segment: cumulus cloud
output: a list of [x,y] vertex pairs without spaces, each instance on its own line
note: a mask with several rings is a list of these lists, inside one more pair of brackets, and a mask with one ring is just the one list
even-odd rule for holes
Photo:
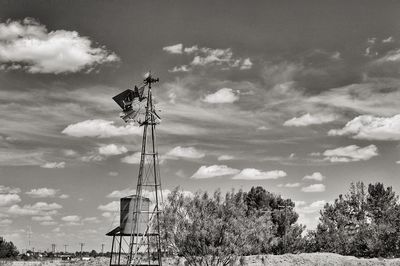
[[119,136],[134,135],[139,135],[142,133],[140,128],[136,126],[129,124],[125,126],[121,127],[115,126],[113,121],[102,120],[100,119],[93,120],[87,120],[73,124],[67,126],[62,132],[64,134],[75,137],[89,137],[106,138]]
[[107,195],[108,198],[120,198],[125,197],[130,195],[134,195],[136,192],[136,190],[135,189],[125,188],[127,189],[120,190],[116,190]]
[[309,113],[307,113],[299,117],[295,117],[284,122],[283,126],[290,126],[299,127],[311,125],[321,124],[328,123],[333,121],[337,119],[336,115],[330,114],[316,114],[312,115]]
[[0,206],[6,206],[14,204],[20,202],[21,200],[20,196],[17,194],[0,194]]
[[68,215],[70,216],[65,216],[61,218],[62,221],[69,222],[73,222],[75,223],[80,221],[81,219],[81,217],[76,215]]
[[249,180],[255,180],[272,179],[276,179],[287,176],[286,172],[282,171],[283,170],[264,171],[264,172],[257,169],[251,168],[246,168],[232,178],[232,179]]
[[115,144],[108,144],[110,145],[106,145],[99,147],[99,154],[107,156],[118,155],[123,154],[129,151],[128,150],[125,146],[119,146]]
[[235,94],[235,92],[230,88],[223,88],[221,89],[220,89],[214,93],[208,95],[207,94],[203,100],[204,102],[211,103],[232,103],[238,100],[239,100],[239,96]]
[[394,42],[394,38],[391,36],[390,36],[387,38],[382,40],[382,43],[390,43]]
[[0,186],[0,194],[10,193],[11,194],[17,194],[21,192],[21,189],[20,188],[10,187],[5,186],[1,185]]
[[118,212],[120,207],[120,202],[118,201],[113,201],[109,203],[104,205],[99,205],[98,208],[99,210],[107,212]]
[[12,224],[12,220],[10,219],[0,219],[0,226],[7,226]]
[[129,164],[140,164],[141,156],[141,152],[137,152],[131,155],[129,155],[125,157],[121,158],[121,162]]
[[0,23],[0,63],[3,69],[22,69],[30,73],[60,73],[77,72],[83,70],[89,71],[97,65],[109,62],[119,61],[118,56],[114,53],[108,51],[103,47],[93,47],[92,42],[88,37],[80,36],[78,32],[74,31],[58,30],[49,32],[46,27],[35,20],[31,18],[26,18],[22,21],[13,21],[9,20],[4,23]]
[[325,160],[332,162],[346,162],[361,161],[365,161],[370,159],[376,156],[378,156],[378,150],[376,146],[372,144],[370,145],[362,148],[356,145],[350,145],[345,147],[341,147],[334,149],[324,151],[323,156],[325,156]]
[[181,54],[192,55],[193,57],[192,61],[187,65],[183,65],[179,67],[174,67],[170,72],[186,71],[190,71],[194,67],[218,66],[224,69],[237,68],[241,70],[246,70],[252,68],[253,64],[250,58],[242,58],[234,56],[231,48],[223,49],[216,49],[205,47],[198,47],[197,45],[190,47],[184,47],[180,42],[179,44],[168,46],[163,48],[163,50],[171,54]]
[[163,50],[171,54],[182,54],[183,48],[183,47],[182,43],[178,43],[180,44],[177,44],[169,46],[163,47]]
[[400,114],[390,117],[377,117],[370,115],[362,115],[357,117],[346,123],[346,125],[341,129],[333,129],[328,132],[328,135],[333,136],[344,136],[342,135],[350,136],[355,139],[380,140],[400,140]]
[[228,155],[222,155],[218,157],[217,160],[220,161],[233,160],[234,158],[234,156]]
[[190,69],[187,65],[183,65],[181,66],[176,66],[172,69],[168,71],[170,72],[186,72],[190,71]]
[[32,219],[34,221],[41,221],[39,222],[47,221],[51,221],[54,219],[51,216],[47,215],[45,216],[33,216]]
[[313,184],[302,188],[301,190],[304,192],[324,192],[325,190],[325,185],[323,184]]
[[191,178],[196,179],[203,179],[216,177],[230,175],[236,174],[240,172],[238,169],[231,168],[225,165],[212,165],[210,166],[202,166],[193,174]]
[[49,215],[56,214],[58,209],[60,209],[63,207],[59,204],[55,203],[38,202],[32,205],[25,205],[22,207],[18,205],[12,205],[12,206],[8,208],[7,213],[14,215],[22,216],[31,215]]
[[288,183],[284,184],[278,184],[278,187],[283,187],[290,188],[299,187],[300,185],[300,183]]
[[58,191],[57,189],[47,188],[40,188],[36,189],[33,189],[25,193],[26,194],[34,198],[41,198],[54,197]]
[[169,159],[176,158],[199,159],[202,158],[206,155],[204,153],[197,150],[196,148],[192,147],[184,147],[178,146],[176,147],[175,147],[166,153],[165,158]]
[[250,69],[252,68],[253,64],[250,59],[251,58],[248,58],[244,59],[240,67],[241,70],[245,70]]
[[324,177],[320,172],[314,172],[313,174],[304,176],[303,179],[306,180],[310,180],[323,181],[321,180],[325,179],[325,175]]
[[66,199],[70,197],[68,194],[63,194],[58,197],[61,199]]
[[313,229],[317,226],[318,222],[318,218],[319,212],[324,206],[327,202],[324,200],[318,200],[308,205],[303,201],[295,201],[295,211],[299,214],[298,223],[302,224],[307,226],[307,229]]
[[114,177],[119,175],[119,173],[114,171],[112,171],[107,174],[110,176],[114,176]]
[[59,168],[57,169],[64,168],[65,168],[65,164],[67,163],[64,162],[47,162],[43,164],[39,167],[50,169],[52,169]]

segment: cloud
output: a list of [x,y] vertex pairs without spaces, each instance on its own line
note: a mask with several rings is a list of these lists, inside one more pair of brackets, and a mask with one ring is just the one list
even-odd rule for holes
[[220,161],[232,160],[236,157],[229,155],[222,155],[218,157],[217,160]]
[[232,179],[249,180],[256,180],[273,179],[277,179],[283,177],[287,175],[285,171],[280,170],[266,171],[264,172],[257,169],[251,168],[246,168],[232,178]]
[[325,190],[325,185],[323,184],[313,184],[302,188],[301,190],[304,192],[324,192]]
[[325,179],[325,175],[324,177],[320,172],[314,172],[313,174],[304,176],[303,179],[306,180],[310,180],[323,181],[321,180]]
[[99,223],[100,222],[98,218],[96,217],[89,217],[82,219],[82,222],[97,223]]
[[33,215],[49,215],[57,213],[57,210],[62,208],[61,204],[54,203],[38,202],[33,205],[25,205],[22,207],[18,205],[12,205],[7,211],[8,214],[16,215],[20,216]]
[[0,219],[0,226],[6,226],[11,225],[13,221],[10,219]]
[[225,165],[213,165],[209,166],[202,166],[193,174],[191,178],[196,179],[203,179],[216,177],[228,175],[231,175],[239,173],[239,171],[240,170],[231,168]]
[[70,196],[66,194],[63,194],[58,197],[61,199],[66,199],[70,197]]
[[63,162],[46,162],[46,163],[41,165],[40,167],[49,169],[60,168],[58,169],[62,168],[65,168],[65,164],[67,163]]
[[54,221],[44,221],[39,224],[46,226],[56,225],[58,223]]
[[183,48],[183,47],[182,43],[179,43],[179,44],[163,47],[163,50],[171,54],[182,54]]
[[84,162],[99,162],[104,160],[105,158],[105,157],[100,155],[93,152],[92,152],[87,155],[80,157],[80,160]]
[[142,132],[140,128],[136,126],[129,124],[123,127],[114,126],[114,122],[112,121],[103,120],[99,119],[93,120],[87,120],[73,124],[67,126],[62,132],[64,134],[75,137],[89,137],[106,138],[118,136],[136,135],[140,135]]
[[19,195],[17,194],[0,194],[0,206],[5,206],[17,203],[21,201],[21,199]]
[[303,201],[295,201],[295,211],[299,214],[298,223],[305,225],[306,225],[309,230],[313,229],[317,226],[318,222],[318,216],[321,209],[323,209],[324,205],[326,204],[326,200],[318,200],[308,205]]
[[118,201],[113,201],[109,203],[104,205],[99,205],[98,208],[99,210],[107,212],[118,212],[120,208],[120,202]]
[[75,223],[80,221],[81,219],[81,217],[76,215],[68,215],[70,216],[65,216],[61,218],[61,220],[67,222],[71,222]]
[[141,152],[137,152],[133,154],[125,157],[121,158],[121,162],[129,164],[140,164],[141,156]]
[[57,189],[47,188],[39,188],[37,189],[33,189],[25,193],[26,194],[33,198],[41,198],[54,197],[58,191]]
[[20,150],[12,149],[14,150],[7,149],[3,149],[5,150],[0,150],[0,165],[13,166],[37,165],[42,165],[45,161],[43,158],[43,152],[32,151]]
[[166,153],[165,158],[169,159],[178,158],[195,159],[199,159],[205,157],[205,155],[204,153],[197,150],[196,148],[192,147],[184,147],[178,146],[176,147],[175,147]]
[[394,42],[394,38],[391,36],[390,36],[387,38],[382,40],[382,43],[390,43]]
[[181,66],[176,66],[172,69],[168,71],[170,72],[186,72],[190,71],[190,69],[187,65],[183,65]]
[[125,188],[127,189],[120,190],[116,190],[107,195],[108,198],[120,198],[125,197],[130,195],[134,195],[136,192],[136,190],[135,189]]
[[33,216],[32,219],[34,221],[41,221],[39,222],[48,221],[53,221],[53,218],[51,216],[47,215],[45,216]]
[[400,114],[390,117],[377,117],[370,115],[363,115],[356,117],[350,121],[341,129],[333,129],[328,132],[328,135],[333,136],[351,136],[355,139],[380,140],[400,140]]
[[8,193],[13,194],[17,194],[21,192],[21,189],[19,188],[9,187],[1,185],[0,186],[0,194],[4,194]]
[[298,207],[306,205],[306,202],[304,201],[295,201],[297,200],[293,201],[295,203],[295,207]]
[[114,176],[114,177],[119,175],[119,173],[114,171],[112,171],[107,174],[110,176]]
[[239,100],[239,96],[235,94],[233,90],[230,88],[223,88],[213,93],[208,95],[207,94],[203,100],[204,102],[211,103],[232,103],[238,100]]
[[184,53],[187,55],[192,55],[194,56],[192,60],[189,65],[185,65],[178,67],[174,67],[170,72],[186,71],[190,71],[194,67],[202,67],[219,66],[224,70],[232,68],[238,68],[242,70],[252,69],[253,64],[249,58],[245,58],[235,57],[233,53],[231,48],[223,49],[216,49],[205,47],[198,47],[197,45],[190,47],[185,47],[185,49],[181,43],[175,45],[164,47],[163,50],[169,53],[174,54],[180,54]]
[[241,70],[245,70],[250,69],[252,68],[253,64],[250,59],[251,58],[248,58],[244,59],[240,67]]
[[309,113],[307,113],[299,117],[295,117],[284,122],[283,126],[289,126],[300,127],[304,126],[322,124],[331,122],[337,119],[337,116],[332,114],[318,114],[312,115]]
[[118,155],[123,154],[129,151],[128,150],[125,146],[119,146],[114,144],[110,144],[108,145],[107,145],[99,147],[99,154],[107,156]]
[[118,56],[114,53],[108,51],[103,47],[92,47],[92,42],[88,37],[80,36],[78,32],[74,31],[58,30],[48,32],[47,28],[32,18],[26,18],[22,21],[13,21],[9,20],[4,23],[0,23],[0,63],[3,68],[11,70],[14,69],[22,69],[30,73],[52,73],[57,74],[61,73],[76,72],[83,70],[89,71],[97,65],[105,63],[119,61]]
[[[325,106],[336,109],[340,109],[344,112],[349,111],[362,114],[366,114],[378,116],[393,116],[400,113],[400,109],[398,103],[400,99],[400,92],[397,88],[399,84],[397,79],[381,78],[373,78],[365,77],[364,82],[326,90],[317,95],[309,97],[304,100],[306,104],[313,104]],[[389,67],[389,71],[393,71],[397,68]],[[378,71],[383,71],[381,67],[377,67]],[[398,70],[397,69],[396,74],[397,76]]]
[[283,187],[290,188],[299,187],[300,185],[300,183],[288,183],[284,184],[278,184],[278,187]]
[[335,149],[329,150],[324,151],[323,156],[325,156],[325,160],[332,162],[346,162],[361,161],[365,161],[370,159],[376,156],[378,156],[378,150],[376,146],[372,144],[363,148],[362,148],[356,145],[351,145],[344,147],[340,147]]

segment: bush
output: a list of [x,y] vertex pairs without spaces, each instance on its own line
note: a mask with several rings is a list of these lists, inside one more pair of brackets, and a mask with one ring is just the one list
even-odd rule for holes
[[0,237],[0,258],[4,259],[15,259],[18,255],[19,253],[16,247],[12,242],[8,242],[2,237]]

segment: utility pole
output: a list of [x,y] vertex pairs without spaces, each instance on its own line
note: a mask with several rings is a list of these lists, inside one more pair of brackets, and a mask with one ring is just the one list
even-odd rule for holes
[[27,250],[30,250],[31,248],[31,241],[32,233],[31,226],[28,226],[27,229],[27,233],[28,243]]
[[104,245],[106,244],[102,243],[101,246],[101,253],[104,254]]
[[83,256],[83,246],[86,244],[81,242],[80,245],[80,251],[81,259]]

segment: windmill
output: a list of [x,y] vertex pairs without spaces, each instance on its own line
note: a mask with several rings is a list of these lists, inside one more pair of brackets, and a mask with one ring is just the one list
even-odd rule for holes
[[135,124],[143,128],[143,132],[140,161],[135,195],[130,195],[120,199],[120,225],[105,235],[113,236],[111,248],[110,266],[123,265],[162,265],[161,237],[160,236],[160,216],[161,212],[160,205],[162,205],[161,182],[159,167],[158,153],[156,141],[156,126],[160,123],[161,119],[157,113],[154,104],[152,92],[152,84],[158,82],[159,78],[153,78],[150,72],[145,76],[144,82],[139,87],[135,86],[133,90],[128,89],[112,98],[121,107],[122,111],[119,116],[127,123]]

